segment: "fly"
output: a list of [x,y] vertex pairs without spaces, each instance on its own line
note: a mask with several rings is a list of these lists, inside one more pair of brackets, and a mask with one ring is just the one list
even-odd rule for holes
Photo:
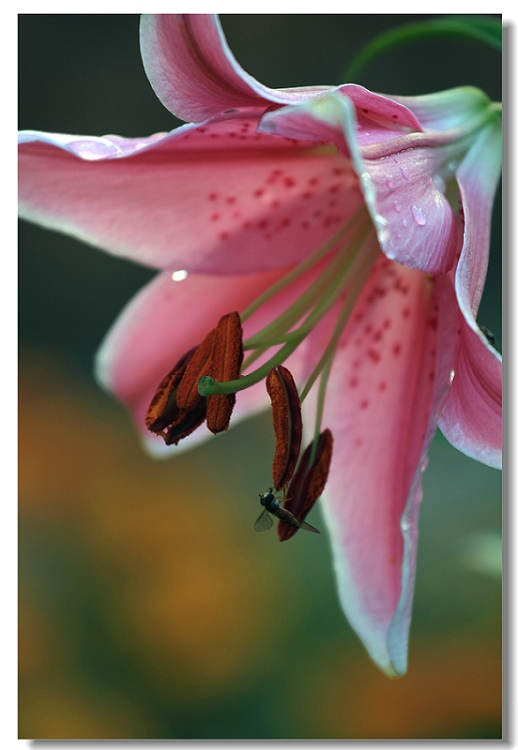
[[276,498],[271,489],[266,493],[260,496],[260,501],[264,508],[254,525],[255,531],[265,531],[270,529],[274,524],[272,516],[275,516],[290,526],[307,530],[319,534],[319,530],[312,526],[306,522],[298,520],[292,513],[281,506],[279,499]]

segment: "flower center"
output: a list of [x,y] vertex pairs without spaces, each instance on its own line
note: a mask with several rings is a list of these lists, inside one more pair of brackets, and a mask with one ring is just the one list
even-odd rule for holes
[[[338,313],[327,342],[317,362],[300,391],[300,400],[303,402],[320,376],[315,427],[315,439],[320,432],[326,387],[338,343],[365,283],[380,253],[377,243],[373,240],[374,230],[366,209],[362,208],[325,243],[256,299],[240,316],[242,322],[251,318],[258,309],[272,298],[283,293],[293,282],[313,272],[304,292],[285,308],[281,314],[243,342],[243,349],[247,354],[241,368],[241,376],[233,380],[221,381],[209,375],[201,376],[198,385],[198,392],[205,397],[234,394],[266,379],[269,373],[287,360],[333,307],[338,306]],[[251,366],[260,358],[267,356],[266,360],[254,370]],[[323,267],[315,278],[315,268],[319,264]]]
[[[325,394],[334,356],[342,334],[367,280],[380,254],[374,227],[366,209],[362,208],[325,243],[257,298],[243,313],[231,312],[223,316],[200,344],[183,355],[158,386],[144,419],[148,429],[163,438],[168,445],[177,443],[206,421],[209,430],[218,433],[228,428],[237,393],[264,380],[271,401],[276,445],[272,473],[274,487],[263,497],[269,500],[254,527],[260,531],[272,527],[271,513],[279,519],[278,534],[281,541],[290,538],[299,528],[319,532],[303,520],[325,488],[331,461],[333,438],[330,429],[321,430]],[[297,386],[291,373],[283,364],[333,308],[333,321],[328,337],[315,357],[316,361],[301,390]],[[276,318],[243,342],[242,323],[252,317],[258,309],[274,297],[280,298],[295,281],[304,289]],[[302,423],[301,403],[307,396],[319,379],[314,436],[301,458]],[[272,492],[283,493],[280,501]],[[253,365],[260,359],[262,363],[254,369]]]

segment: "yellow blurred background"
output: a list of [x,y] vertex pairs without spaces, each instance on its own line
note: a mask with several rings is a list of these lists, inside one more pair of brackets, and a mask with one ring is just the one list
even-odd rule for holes
[[[55,738],[327,739],[352,738],[496,738],[500,732],[501,699],[500,580],[494,575],[471,571],[462,562],[462,542],[491,516],[497,521],[499,474],[467,460],[440,440],[433,447],[423,509],[421,544],[408,676],[390,681],[374,667],[343,619],[336,599],[326,536],[300,535],[281,546],[274,533],[257,535],[252,527],[260,508],[257,496],[268,484],[273,437],[269,416],[252,420],[194,450],[167,461],[154,461],[143,454],[126,414],[88,380],[43,352],[24,350],[20,368],[20,737]],[[450,488],[446,502],[440,488],[442,481]]]

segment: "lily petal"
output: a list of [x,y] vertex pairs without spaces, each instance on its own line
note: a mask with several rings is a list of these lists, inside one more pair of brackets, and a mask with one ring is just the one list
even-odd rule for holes
[[[95,371],[98,382],[108,391],[114,394],[130,411],[147,448],[155,455],[170,455],[179,448],[164,445],[161,439],[145,430],[144,416],[158,384],[185,352],[200,343],[222,315],[234,310],[240,312],[285,273],[283,269],[236,276],[219,276],[192,274],[180,282],[175,282],[167,271],[159,274],[133,298],[121,313],[107,334],[97,354]],[[285,291],[281,300],[273,297],[248,321],[243,324],[244,338],[254,335],[318,278],[318,267],[295,282]],[[269,400],[263,383],[238,393],[232,423],[241,418],[249,416],[268,406]],[[287,361],[290,370],[297,378],[301,372],[303,355],[296,351]],[[180,443],[181,448],[188,447],[209,435],[200,429]],[[256,362],[256,366],[269,356],[265,355]]]
[[74,236],[110,252],[155,268],[221,273],[249,272],[294,264],[318,247],[363,204],[355,173],[331,145],[326,151],[307,143],[255,132],[258,116],[219,117],[200,126],[187,125],[167,134],[160,134],[144,139],[124,139],[114,136],[99,138],[22,132],[19,159],[20,215],[24,218]]
[[323,506],[327,526],[330,532],[340,599],[346,615],[376,663],[391,676],[400,675],[406,671],[407,650],[416,556],[418,508],[421,497],[421,475],[425,466],[427,450],[436,428],[434,409],[445,397],[455,345],[437,355],[437,332],[441,325],[449,325],[455,300],[451,283],[449,290],[443,288],[444,279],[433,284],[421,273],[381,258],[373,272],[344,334],[333,364],[333,371],[326,397],[323,424],[333,431],[335,450]]
[[[186,351],[201,342],[221,316],[234,309],[241,310],[280,275],[278,271],[242,276],[237,284],[234,276],[215,277],[196,274],[189,275],[184,281],[174,282],[168,272],[159,274],[135,296],[125,308],[107,334],[97,354],[95,372],[98,382],[121,401],[133,415],[137,428],[148,438],[147,442],[160,444],[161,440],[146,432],[144,422],[144,416],[153,394],[164,375]],[[264,396],[261,400],[266,405],[266,391]]]
[[[370,125],[356,120],[356,111],[350,99],[341,90],[323,95],[302,105],[287,107],[266,114],[261,121],[260,130],[290,137],[334,143],[343,155],[350,159],[358,175],[365,199],[378,234],[378,239],[383,251],[388,257],[406,265],[430,273],[444,273],[453,266],[457,241],[457,232],[454,212],[444,195],[445,181],[438,174],[443,164],[451,156],[448,143],[435,146],[432,138],[421,133],[401,134],[401,130],[385,127],[383,138],[376,129],[377,146],[370,145]],[[363,133],[368,129],[367,145],[362,147]],[[388,107],[384,107],[383,115],[388,120]],[[445,140],[442,135],[437,137],[441,143]],[[376,113],[370,110],[371,118]]]
[[217,15],[204,14],[143,14],[141,21],[141,52],[146,73],[157,96],[167,109],[184,121],[199,122],[232,108],[260,108],[264,111],[271,103],[289,104],[302,100],[328,88],[324,86],[301,89],[275,90],[264,86],[242,69],[235,59],[227,44]]
[[445,402],[439,414],[438,423],[441,430],[449,442],[468,456],[495,468],[502,468],[502,370],[500,357],[489,344],[482,333],[474,331],[459,314],[460,341],[454,368],[454,375],[451,387]]
[[464,214],[464,241],[455,277],[455,288],[462,316],[459,325],[461,335],[452,387],[440,414],[439,425],[446,438],[461,451],[486,464],[499,468],[502,460],[502,380],[501,357],[490,345],[476,323],[475,317],[479,306],[486,274],[489,248],[489,233],[492,204],[501,169],[501,131],[496,123],[483,130],[457,172]]
[[447,131],[460,128],[474,119],[477,114],[486,110],[490,101],[482,91],[474,87],[466,86],[416,97],[394,96],[390,98],[403,104],[415,114],[425,131]]

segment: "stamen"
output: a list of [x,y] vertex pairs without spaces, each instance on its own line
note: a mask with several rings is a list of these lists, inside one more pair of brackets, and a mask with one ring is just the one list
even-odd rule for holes
[[188,411],[192,410],[199,402],[201,397],[197,387],[199,379],[210,371],[213,342],[216,334],[216,329],[212,329],[207,335],[203,341],[197,348],[186,369],[178,388],[177,401],[179,408]]
[[[306,448],[296,472],[291,482],[288,496],[282,507],[287,510],[302,523],[322,493],[326,484],[329,473],[333,446],[333,438],[330,429],[325,429],[315,441]],[[280,541],[284,541],[292,537],[298,529],[279,520],[278,529],[278,534]]]
[[321,297],[323,293],[330,292],[340,283],[351,264],[351,258],[358,251],[367,232],[367,228],[371,226],[368,217],[362,213],[364,220],[357,228],[353,236],[343,243],[325,269],[311,286],[289,307],[271,323],[266,326],[258,333],[246,340],[244,344],[244,349],[252,349],[259,346],[270,345],[271,337],[280,334],[284,334],[311,309],[313,303]]
[[241,321],[244,322],[263,304],[302,275],[323,258],[354,225],[362,216],[368,216],[366,209],[362,207],[360,210],[327,241],[319,248],[293,269],[281,278],[262,294],[253,301],[241,314]]
[[[358,282],[358,278],[365,280],[372,269],[373,260],[370,253],[366,256],[360,252],[366,238],[365,231],[371,231],[371,224],[368,230],[364,230],[361,237],[357,237],[353,253],[348,253],[344,261],[343,257],[337,256],[329,266],[333,265],[333,274],[327,274],[329,267],[325,273],[327,278],[334,276],[334,281],[329,283],[325,293],[301,326],[286,336],[287,342],[264,364],[255,371],[236,380],[221,383],[210,377],[201,377],[198,385],[199,393],[204,396],[233,393],[251,386],[266,378],[270,370],[283,363],[296,349],[304,339],[331,308],[349,286],[353,290],[357,288],[361,291],[361,286]],[[247,367],[270,346],[264,342],[261,347],[244,362],[243,369]],[[334,263],[338,259],[343,264],[342,273],[338,275]],[[350,311],[358,297],[353,293],[354,300],[351,304]],[[272,326],[265,327],[262,333]]]
[[348,289],[331,338],[320,359],[309,378],[301,394],[301,402],[304,401],[316,379],[329,359],[332,359],[336,350],[339,340],[362,291],[365,283],[376,261],[381,254],[377,248],[367,256],[357,255],[352,265],[350,274],[352,281]]
[[176,389],[179,384],[189,362],[196,350],[196,346],[183,355],[178,361],[171,371],[165,376],[159,385],[148,408],[145,418],[145,424],[149,430],[165,437],[163,431],[176,419],[178,411],[176,400]]
[[299,456],[302,436],[302,423],[300,402],[295,382],[289,370],[282,365],[271,371],[266,380],[267,391],[271,399],[276,446],[272,468],[274,488],[278,491],[282,490],[292,477]]
[[178,414],[177,418],[170,426],[165,436],[165,441],[166,445],[177,445],[179,441],[189,435],[202,424],[206,417],[206,399],[200,399],[200,401],[192,410],[188,411],[178,410]]
[[[220,381],[233,380],[239,377],[243,358],[242,328],[238,312],[232,312],[221,318],[216,329],[212,347],[210,370],[211,376]],[[207,400],[207,428],[215,434],[228,429],[231,415],[235,402],[235,394],[210,396]]]

